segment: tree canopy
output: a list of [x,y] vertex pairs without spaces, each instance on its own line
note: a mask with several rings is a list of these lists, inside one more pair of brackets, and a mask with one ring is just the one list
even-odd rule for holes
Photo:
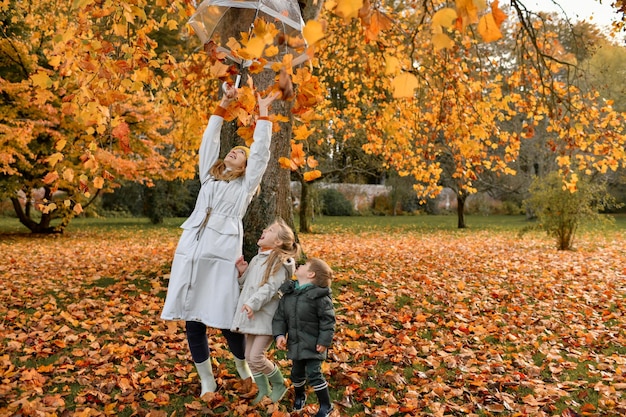
[[[576,190],[577,173],[607,172],[624,165],[624,116],[601,89],[584,89],[576,77],[583,57],[567,52],[552,23],[554,17],[530,12],[521,0],[512,0],[506,9],[496,1],[473,0],[408,2],[357,0],[299,1],[306,23],[303,34],[306,44],[285,37],[273,22],[256,22],[253,32],[233,32],[227,43],[235,56],[252,62],[249,74],[269,73],[275,83],[266,88],[281,89],[289,111],[273,120],[290,124],[293,135],[292,152],[279,161],[284,168],[300,171],[305,180],[315,180],[323,174],[308,142],[335,146],[354,141],[402,174],[415,177],[417,194],[424,198],[436,195],[445,184],[461,194],[473,193],[481,173],[513,174],[521,143],[542,128],[568,189]],[[79,0],[58,4],[43,0],[35,3],[11,1],[1,4],[0,83],[2,114],[0,121],[0,194],[12,199],[21,221],[34,231],[60,230],[101,192],[110,190],[122,179],[151,184],[153,180],[194,177],[198,142],[222,81],[232,81],[241,68],[209,44],[202,46],[187,23],[197,4],[188,0],[115,2],[111,0]],[[253,84],[245,84],[232,120],[238,124],[238,133],[249,141],[254,125]],[[268,63],[282,41],[311,58],[305,65],[292,66],[292,55]],[[616,12],[625,14],[623,1],[615,2]],[[519,130],[510,128],[513,119],[521,123]],[[589,67],[603,62],[599,53]],[[50,223],[55,216],[64,219],[59,225]],[[623,20],[616,22],[615,30],[623,30]]]

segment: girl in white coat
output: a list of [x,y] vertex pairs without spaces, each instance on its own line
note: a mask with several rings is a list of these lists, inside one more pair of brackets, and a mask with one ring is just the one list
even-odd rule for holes
[[221,330],[235,359],[236,368],[242,380],[252,376],[245,359],[245,338],[240,334],[230,331],[239,295],[238,274],[235,263],[242,253],[243,231],[242,220],[266,169],[270,156],[270,145],[272,125],[268,118],[268,108],[280,93],[271,93],[264,98],[257,96],[259,113],[254,132],[254,141],[249,150],[244,146],[235,146],[222,160],[218,159],[220,147],[220,133],[227,107],[237,96],[237,88],[226,86],[221,102],[211,117],[205,130],[199,152],[199,173],[201,185],[194,210],[191,215],[181,226],[183,230],[173,260],[167,294],[161,317],[166,320],[185,320],[187,341],[201,382],[201,395],[216,391],[217,387],[211,365],[209,345],[206,330],[207,326]]
[[295,241],[294,232],[282,219],[278,219],[263,231],[257,243],[260,252],[248,264],[241,256],[235,264],[241,276],[239,280],[242,288],[231,331],[246,333],[246,347],[245,356],[259,390],[252,403],[257,405],[266,395],[274,402],[280,401],[287,391],[283,377],[278,367],[266,357],[266,352],[272,341],[272,321],[279,302],[278,290],[283,283],[292,277],[295,270],[295,259],[300,255],[300,247]]

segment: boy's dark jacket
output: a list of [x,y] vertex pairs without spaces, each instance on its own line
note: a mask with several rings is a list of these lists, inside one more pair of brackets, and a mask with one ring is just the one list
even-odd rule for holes
[[302,288],[295,289],[296,280],[284,282],[279,291],[283,295],[273,319],[272,325],[274,337],[281,335],[287,336],[287,357],[292,360],[317,359],[322,360],[326,358],[326,351],[320,353],[316,351],[316,345],[330,346],[334,335],[335,325],[335,315],[331,297],[331,288],[323,288],[313,285],[308,285]]

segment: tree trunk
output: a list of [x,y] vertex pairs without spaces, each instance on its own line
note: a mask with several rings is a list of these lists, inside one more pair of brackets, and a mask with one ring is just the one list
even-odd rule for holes
[[[31,215],[32,209],[32,204],[30,201],[30,192],[26,193],[27,200],[24,209],[17,197],[11,197],[12,204],[15,212],[20,222],[25,226],[33,233],[37,233],[48,234],[58,232],[62,232],[62,230],[57,230],[55,227],[49,226],[53,216],[49,213],[42,213],[39,223],[32,219]],[[45,195],[46,199],[49,199],[51,195],[51,191],[47,188],[45,190]]]
[[312,230],[311,224],[312,214],[312,206],[310,203],[309,189],[310,185],[302,178],[300,179],[301,189],[299,211],[299,232],[304,233],[310,233]]
[[[244,218],[244,242],[243,251],[245,260],[250,260],[258,251],[257,242],[263,231],[273,220],[279,217],[286,221],[289,226],[294,228],[294,223],[291,199],[290,180],[290,171],[280,167],[278,161],[280,157],[290,157],[292,128],[290,123],[280,123],[280,130],[272,134],[272,140],[270,148],[271,154],[270,160],[262,181],[259,193],[252,201]],[[292,103],[278,100],[272,104],[272,112],[290,116],[292,120],[291,111]],[[273,83],[274,73],[265,73],[261,74],[265,82],[269,81]],[[264,89],[260,86],[261,81],[256,81],[257,88]]]
[[[289,101],[275,100],[269,113],[279,113],[289,118],[288,122],[279,124],[280,130],[272,134],[272,140],[270,148],[271,154],[270,160],[262,181],[259,193],[253,199],[243,220],[244,224],[243,254],[245,259],[249,261],[258,251],[257,242],[264,228],[278,217],[282,217],[293,230],[294,224],[290,186],[290,171],[280,167],[278,161],[280,157],[289,157],[291,153],[291,144],[293,117],[291,110],[293,103]],[[262,91],[274,84],[276,73],[270,69],[266,69],[262,73],[253,75],[254,84],[257,90]],[[319,13],[324,2],[322,1],[308,0],[300,2],[302,12],[306,20],[315,18]],[[235,141],[236,135],[236,126],[232,123],[222,131],[222,147],[225,151],[231,148]],[[238,13],[229,15],[230,22],[226,22],[222,27],[240,30],[243,17],[239,10]],[[233,34],[224,33],[222,37],[226,39]],[[242,86],[246,78],[242,76]]]
[[465,218],[464,213],[464,207],[467,196],[464,192],[460,191],[458,192],[457,193],[457,209],[458,223],[458,227],[459,229],[466,228]]

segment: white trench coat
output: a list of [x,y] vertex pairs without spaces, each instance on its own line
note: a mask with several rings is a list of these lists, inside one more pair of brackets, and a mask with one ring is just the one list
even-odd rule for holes
[[254,141],[250,149],[245,175],[231,181],[215,180],[208,172],[219,156],[221,126],[224,120],[220,115],[214,114],[210,118],[204,133],[199,153],[199,169],[201,185],[194,210],[190,216],[181,226],[183,231],[177,246],[172,264],[167,294],[161,318],[167,320],[199,321],[210,327],[230,330],[239,295],[238,273],[234,263],[242,253],[243,235],[242,220],[266,169],[270,155],[269,147],[271,138],[272,123],[268,120],[258,119],[254,133]]

